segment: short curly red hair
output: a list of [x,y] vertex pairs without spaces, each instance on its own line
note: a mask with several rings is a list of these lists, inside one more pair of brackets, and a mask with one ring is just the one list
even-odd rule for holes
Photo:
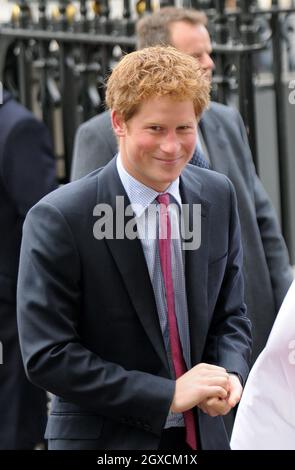
[[158,96],[160,97],[168,95],[178,101],[192,100],[194,107],[197,119],[209,103],[210,84],[203,71],[195,59],[181,52],[170,46],[165,47],[161,46],[155,46],[136,51],[124,56],[113,70],[107,82],[106,95],[106,103],[108,107],[121,115],[125,121],[128,121],[136,112],[143,101]]

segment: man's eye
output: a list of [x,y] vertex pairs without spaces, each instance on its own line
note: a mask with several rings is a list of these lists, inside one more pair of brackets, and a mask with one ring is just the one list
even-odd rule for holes
[[159,131],[163,129],[159,126],[151,126],[150,129],[154,131]]
[[192,126],[180,126],[178,129],[181,131],[191,130],[192,128]]

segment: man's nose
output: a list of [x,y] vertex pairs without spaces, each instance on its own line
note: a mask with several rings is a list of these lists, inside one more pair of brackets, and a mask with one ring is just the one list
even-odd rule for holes
[[210,55],[211,54],[206,53],[205,52],[199,60],[201,66],[204,71],[208,71],[212,72],[215,67],[214,61],[213,60]]
[[205,70],[209,70],[211,71],[213,70],[215,66],[214,62],[211,57],[210,54],[206,53],[203,58],[202,65],[202,66]]
[[161,143],[160,147],[163,152],[171,154],[175,154],[179,151],[180,147],[180,144],[179,139],[175,132],[169,132],[164,138],[162,142]]

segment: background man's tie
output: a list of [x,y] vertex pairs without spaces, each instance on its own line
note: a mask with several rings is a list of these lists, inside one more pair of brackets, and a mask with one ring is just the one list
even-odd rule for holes
[[[169,194],[158,195],[157,200],[160,205],[160,225],[159,248],[161,267],[166,293],[167,310],[170,345],[176,379],[184,374],[187,370],[184,360],[180,340],[175,311],[174,292],[171,263],[171,224],[168,210],[169,200]],[[192,410],[189,410],[183,413],[186,430],[186,442],[192,449],[196,450],[197,448],[195,422]]]

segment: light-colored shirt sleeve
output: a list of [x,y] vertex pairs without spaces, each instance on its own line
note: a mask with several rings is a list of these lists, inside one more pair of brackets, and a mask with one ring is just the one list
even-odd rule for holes
[[276,319],[266,346],[255,363],[249,375],[238,410],[232,435],[231,448],[235,450],[272,450],[295,450],[295,280],[287,294]]

